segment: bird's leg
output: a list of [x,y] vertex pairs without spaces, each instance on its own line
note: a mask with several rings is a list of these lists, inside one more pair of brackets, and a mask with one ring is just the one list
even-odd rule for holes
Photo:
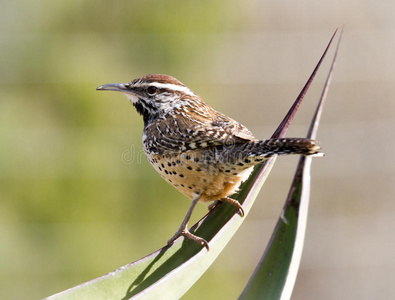
[[208,210],[210,211],[216,207],[220,202],[227,202],[231,204],[237,208],[241,217],[245,216],[244,215],[244,211],[240,203],[236,200],[226,197],[220,200],[216,200],[208,206]]
[[217,200],[213,201],[208,207],[209,212],[210,211],[214,209],[217,205],[218,205],[223,201]]
[[223,198],[219,201],[227,202],[231,204],[237,208],[241,217],[244,217],[244,211],[240,203],[236,200],[232,199],[228,197],[224,197],[226,198]]
[[209,251],[209,246],[207,241],[206,240],[195,235],[191,233],[190,232],[187,227],[188,222],[196,205],[200,199],[200,194],[199,196],[193,199],[191,204],[179,228],[175,234],[167,243],[169,245],[175,243],[173,242],[179,238],[179,237],[184,236],[184,237],[192,240],[199,244],[205,246]]

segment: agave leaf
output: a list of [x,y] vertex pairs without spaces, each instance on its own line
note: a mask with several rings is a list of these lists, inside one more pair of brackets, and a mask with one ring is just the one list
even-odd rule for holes
[[172,246],[166,246],[151,254],[139,260],[118,269],[110,273],[47,298],[45,299],[130,299],[176,299],[181,297],[199,278],[211,264],[226,245],[244,220],[270,171],[274,163],[275,158],[266,161],[263,167],[254,170],[250,180],[245,183],[243,188],[237,196],[238,200],[244,200],[243,208],[245,213],[245,217],[240,217],[232,206],[226,203],[221,203],[191,228],[191,232],[206,239],[210,245],[210,252],[190,240],[179,239]]
[[[213,262],[226,245],[245,219],[252,206],[276,159],[275,156],[256,168],[249,179],[243,184],[238,194],[233,197],[241,202],[246,216],[242,217],[235,212],[234,207],[227,203],[222,203],[217,206],[191,228],[191,232],[206,239],[210,245],[210,252],[203,247],[199,246],[193,241],[180,238],[172,246],[166,246],[147,256],[103,276],[77,286],[47,298],[52,300],[69,299],[178,299],[194,284]],[[325,52],[307,83],[273,136],[280,137],[284,136],[286,131],[313,79],[326,52]]]
[[[302,253],[307,220],[311,179],[310,181],[311,157],[301,157],[298,164],[297,168],[288,196],[269,243],[258,265],[239,299],[290,299],[296,279]],[[331,79],[340,43],[342,33],[341,33],[329,73],[319,102],[314,116],[311,123],[307,138],[315,139]]]

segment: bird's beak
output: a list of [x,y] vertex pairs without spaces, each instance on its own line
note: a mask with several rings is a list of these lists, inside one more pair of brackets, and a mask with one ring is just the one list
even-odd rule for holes
[[96,90],[105,90],[114,91],[127,92],[131,92],[130,85],[129,83],[114,83],[110,84],[107,84],[99,86]]

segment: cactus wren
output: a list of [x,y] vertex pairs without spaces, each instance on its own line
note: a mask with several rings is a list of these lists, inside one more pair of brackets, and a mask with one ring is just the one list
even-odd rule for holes
[[192,202],[184,219],[175,235],[167,243],[172,244],[178,237],[183,236],[193,240],[209,249],[208,244],[205,240],[190,233],[187,226],[193,210],[198,201],[206,202],[218,200],[228,202],[235,206],[243,216],[242,206],[237,201],[228,197],[236,192],[241,183],[248,178],[254,166],[275,155],[294,154],[318,156],[320,148],[314,140],[299,138],[287,138],[263,140],[257,140],[247,128],[234,120],[216,111],[208,105],[196,94],[175,78],[165,75],[148,75],[126,83],[101,85],[97,90],[109,90],[123,92],[142,116],[144,121],[144,128],[142,140],[144,150],[150,162],[156,170],[164,179],[193,201]]

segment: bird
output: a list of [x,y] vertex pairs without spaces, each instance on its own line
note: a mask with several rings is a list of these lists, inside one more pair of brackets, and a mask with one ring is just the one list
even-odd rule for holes
[[209,250],[209,245],[206,240],[191,233],[188,228],[188,222],[197,203],[201,202],[212,203],[209,208],[220,202],[227,202],[233,205],[242,217],[244,212],[241,204],[230,196],[238,191],[240,184],[248,178],[256,164],[260,164],[272,156],[277,155],[297,154],[307,156],[322,156],[321,148],[315,140],[303,138],[273,138],[265,140],[256,139],[252,133],[243,125],[227,116],[215,110],[201,99],[198,95],[174,77],[161,74],[150,74],[125,83],[112,83],[99,86],[97,90],[114,91],[123,92],[142,117],[144,124],[142,139],[143,149],[149,161],[157,172],[169,183],[191,200],[189,208],[180,226],[172,238],[166,244],[171,245],[180,237],[188,238],[205,247]]

